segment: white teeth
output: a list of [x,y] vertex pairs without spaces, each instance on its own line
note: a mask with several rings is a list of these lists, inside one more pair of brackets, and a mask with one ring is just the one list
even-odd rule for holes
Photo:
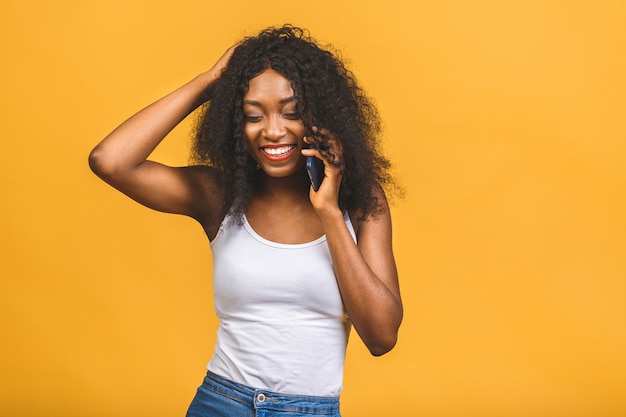
[[263,151],[272,156],[278,156],[283,155],[287,153],[293,149],[295,147],[292,145],[288,146],[286,146],[275,148],[263,148]]

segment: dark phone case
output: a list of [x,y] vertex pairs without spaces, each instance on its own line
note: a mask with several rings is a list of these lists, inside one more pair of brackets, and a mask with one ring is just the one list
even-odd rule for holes
[[310,180],[312,186],[314,191],[318,191],[319,188],[324,177],[324,166],[323,162],[319,159],[315,157],[308,156],[306,159],[306,167]]

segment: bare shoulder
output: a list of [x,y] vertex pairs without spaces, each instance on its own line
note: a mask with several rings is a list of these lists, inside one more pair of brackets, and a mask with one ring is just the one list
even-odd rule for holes
[[376,204],[370,213],[365,214],[359,210],[348,213],[357,237],[360,237],[363,230],[379,229],[381,227],[390,231],[391,226],[390,221],[390,208],[384,191],[382,187],[378,185],[372,186],[372,192],[373,196],[376,200]]
[[353,218],[356,220],[355,229],[357,237],[357,245],[361,254],[368,265],[374,273],[394,295],[398,301],[400,300],[398,280],[398,274],[393,253],[392,232],[391,215],[388,202],[382,187],[376,186],[372,193],[377,200],[377,208],[366,216],[360,216],[358,214]]

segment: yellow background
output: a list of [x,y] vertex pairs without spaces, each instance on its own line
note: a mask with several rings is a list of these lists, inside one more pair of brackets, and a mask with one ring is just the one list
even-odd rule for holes
[[[62,0],[57,2],[5,0],[0,4],[2,156],[0,166],[1,191],[0,296],[0,416],[182,416],[194,393],[212,351],[216,323],[212,311],[209,248],[200,228],[190,219],[149,211],[111,189],[90,173],[86,161],[89,150],[124,118],[211,66],[231,43],[268,25],[290,22],[309,28],[315,37],[338,47],[381,110],[386,129],[385,147],[408,194],[394,206],[394,241],[406,311],[397,349],[382,358],[371,358],[355,336],[349,346],[342,408],[345,416],[506,417],[528,416],[607,417],[626,416],[626,82],[626,1],[353,1],[232,1]],[[186,164],[190,124],[184,123],[153,156],[169,164]]]

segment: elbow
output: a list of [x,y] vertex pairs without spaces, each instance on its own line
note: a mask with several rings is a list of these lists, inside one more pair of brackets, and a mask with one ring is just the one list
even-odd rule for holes
[[367,345],[368,350],[370,351],[371,355],[377,357],[382,356],[387,353],[391,351],[395,346],[397,342],[397,333],[387,338],[378,340],[374,343],[371,343]]
[[98,145],[89,154],[88,159],[88,163],[90,168],[96,175],[101,176],[106,172],[106,159],[102,151]]
[[366,342],[366,345],[372,356],[381,356],[391,351],[396,345],[398,338],[399,329],[402,321],[402,309],[400,309],[399,313],[393,321],[386,326],[386,330],[373,332]]
[[96,175],[100,176],[104,169],[104,164],[103,159],[102,152],[98,147],[94,147],[89,154],[88,159],[88,164],[90,168]]
[[88,163],[90,168],[94,174],[103,179],[114,177],[117,171],[117,169],[115,165],[107,155],[105,151],[100,146],[96,146],[89,154],[88,159]]
[[366,345],[371,354],[376,357],[381,356],[391,351],[396,345],[398,338],[398,333],[401,322],[401,317],[397,323],[386,330],[387,331],[377,332],[367,340]]

